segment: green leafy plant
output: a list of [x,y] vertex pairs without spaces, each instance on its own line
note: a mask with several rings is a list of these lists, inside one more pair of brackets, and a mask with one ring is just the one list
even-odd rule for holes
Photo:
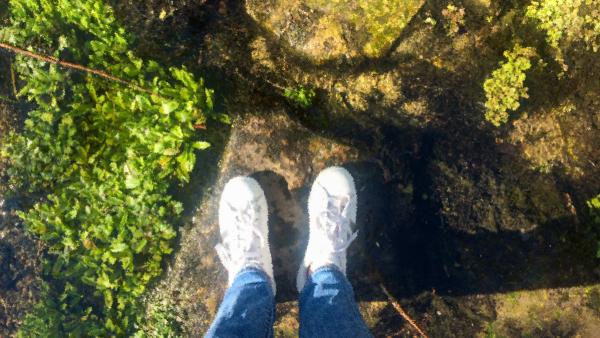
[[523,98],[528,98],[528,88],[523,85],[526,78],[526,71],[531,68],[531,59],[535,52],[532,48],[522,47],[517,44],[512,50],[503,52],[506,60],[500,63],[500,67],[492,72],[491,76],[486,79],[483,86],[486,97],[485,107],[486,107],[485,119],[497,127],[507,122],[509,117],[509,111],[516,111],[520,106],[520,100]]
[[177,234],[172,224],[183,207],[166,192],[172,181],[187,182],[195,163],[195,151],[206,149],[211,144],[198,138],[205,132],[194,127],[206,124],[207,118],[226,120],[225,116],[212,113],[214,93],[184,68],[164,68],[154,61],[141,59],[131,52],[132,37],[117,23],[113,10],[101,0],[10,0],[11,25],[0,30],[0,40],[105,72],[117,80],[112,81],[89,73],[67,70],[55,64],[21,56],[16,57],[15,63],[20,79],[26,84],[19,93],[35,104],[36,108],[30,111],[22,133],[12,133],[5,138],[2,154],[10,163],[9,173],[12,185],[40,197],[30,210],[19,214],[29,229],[45,241],[52,259],[47,263],[48,285],[45,300],[38,305],[36,316],[28,316],[20,336],[121,336],[133,333],[144,312],[138,299],[152,279],[160,274],[163,255],[171,253],[171,241]]
[[300,86],[296,88],[286,88],[284,92],[284,96],[290,100],[296,106],[301,108],[306,109],[312,106],[314,98],[316,95],[315,91],[309,87],[308,89],[302,86]]
[[[590,212],[591,219],[592,225],[595,229],[596,231],[600,231],[600,194],[595,197],[587,201],[587,204],[589,208]],[[600,258],[600,241],[598,241],[598,246],[596,254],[596,258]]]
[[147,312],[146,319],[142,325],[140,330],[136,333],[136,337],[169,338],[182,337],[181,319],[178,316],[176,307],[168,301],[164,300],[161,300],[151,306]]
[[546,31],[547,41],[554,48],[559,49],[562,44],[569,44],[575,41],[583,41],[587,48],[597,52],[600,47],[600,2],[593,0],[542,0],[533,2],[527,7],[526,16],[537,21],[539,28]]
[[[75,318],[68,318],[60,308],[59,300],[52,292],[51,288],[47,282],[42,282],[41,287],[41,301],[33,308],[31,312],[26,315],[25,319],[21,325],[20,330],[17,334],[18,338],[37,337],[60,337],[64,332],[64,328],[73,325],[69,321]],[[98,330],[87,325],[85,326],[76,326],[80,331],[70,331],[71,336],[77,335],[82,336],[86,334],[80,330],[85,329],[89,332],[94,332]],[[94,318],[94,321],[86,321],[89,323],[95,323],[98,318]],[[91,312],[89,315],[94,316]]]

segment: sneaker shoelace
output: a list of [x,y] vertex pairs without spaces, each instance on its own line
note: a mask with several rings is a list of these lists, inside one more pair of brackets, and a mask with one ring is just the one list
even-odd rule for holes
[[[215,247],[218,256],[222,263],[229,269],[235,266],[241,267],[254,264],[260,266],[261,258],[261,249],[265,244],[265,238],[255,225],[257,214],[260,211],[255,208],[259,208],[256,201],[249,201],[243,208],[239,209],[227,203],[230,210],[234,215],[232,232],[222,239],[222,243],[217,244]],[[255,245],[254,236],[258,237],[260,245]]]
[[358,231],[352,232],[352,223],[348,216],[348,210],[350,199],[349,195],[336,196],[331,194],[321,185],[327,196],[327,208],[317,216],[318,229],[323,232],[331,244],[330,252],[332,256],[335,256],[336,260],[340,261],[339,255],[344,253],[358,235]]

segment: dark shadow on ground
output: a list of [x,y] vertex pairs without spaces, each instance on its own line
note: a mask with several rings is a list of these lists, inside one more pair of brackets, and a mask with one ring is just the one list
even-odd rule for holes
[[306,244],[304,240],[308,237],[308,219],[306,209],[306,205],[308,193],[306,188],[289,190],[288,185],[284,177],[272,171],[262,171],[250,175],[256,179],[264,190],[268,205],[269,215],[269,239],[274,267],[275,280],[277,284],[277,302],[283,302],[297,299],[298,292],[295,287],[296,272],[302,260]]
[[[475,231],[453,228],[446,225],[428,175],[432,168],[427,168],[436,141],[434,134],[424,136],[421,154],[410,160],[411,166],[404,175],[392,177],[380,160],[350,163],[343,165],[355,176],[359,200],[358,220],[359,236],[349,253],[349,276],[354,285],[359,300],[386,300],[378,284],[386,286],[397,298],[403,299],[433,291],[440,295],[457,296],[498,293],[532,289],[580,286],[600,283],[600,276],[594,272],[595,264],[593,257],[595,242],[587,236],[584,228],[576,225],[576,219],[569,217],[550,220],[530,231],[498,229],[494,231],[480,228]],[[265,191],[269,207],[270,242],[273,255],[278,292],[277,301],[282,302],[296,299],[295,276],[307,242],[308,230],[306,207],[310,185],[290,191],[284,178],[270,170],[253,174]]]
[[[366,234],[356,250],[367,252],[361,256],[365,261],[351,260],[349,269],[351,277],[357,281],[358,299],[370,299],[373,279],[361,284],[361,276],[381,274],[383,283],[399,298],[413,297],[423,292],[433,291],[440,295],[458,296],[476,294],[502,293],[518,290],[580,286],[600,283],[600,275],[595,271],[597,262],[594,258],[596,243],[586,226],[575,216],[567,215],[547,220],[531,229],[498,227],[490,229],[476,223],[474,229],[463,223],[463,228],[447,224],[438,195],[438,177],[432,176],[439,172],[434,166],[435,161],[448,161],[440,154],[439,147],[444,145],[443,134],[433,131],[423,131],[415,153],[402,156],[405,146],[400,146],[390,152],[398,157],[382,158],[377,164],[353,163],[346,165],[357,179],[359,195],[359,220]],[[506,155],[483,141],[479,148],[499,157]],[[394,138],[396,147],[401,144],[402,132],[396,131]],[[394,163],[407,162],[408,167],[394,168]],[[526,166],[515,159],[514,169]],[[525,218],[529,216],[522,210],[514,210],[516,214],[522,213]],[[396,177],[386,177],[386,172],[397,173]],[[535,171],[520,175],[542,175]],[[465,177],[477,183],[477,177]],[[475,200],[477,196],[461,196]],[[370,267],[377,270],[366,274]],[[493,196],[487,203],[495,203]]]

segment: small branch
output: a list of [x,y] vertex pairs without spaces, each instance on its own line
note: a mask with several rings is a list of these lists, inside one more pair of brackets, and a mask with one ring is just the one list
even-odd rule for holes
[[[378,270],[375,267],[374,274],[375,278],[375,282],[379,284],[380,288],[386,296],[391,304],[399,315],[405,320],[424,338],[429,338],[428,336],[417,324],[403,309],[395,298],[388,290],[383,283],[383,279]],[[370,254],[367,258],[371,266],[377,266],[373,262]]]
[[417,325],[415,321],[411,319],[409,315],[404,311],[398,302],[391,294],[384,285],[380,283],[380,286],[382,290],[388,298],[388,299],[397,312],[424,338],[428,338],[427,334]]
[[11,83],[12,83],[13,94],[15,98],[18,98],[18,92],[16,84],[16,80],[14,68],[12,63],[11,65],[10,68]]
[[96,75],[103,78],[126,85],[127,86],[136,90],[150,94],[154,94],[153,92],[136,84],[117,77],[100,70],[90,68],[70,62],[60,60],[54,57],[35,53],[15,46],[0,42],[0,48],[10,51],[14,53],[42,61],[58,65],[65,68],[73,69],[87,73]]

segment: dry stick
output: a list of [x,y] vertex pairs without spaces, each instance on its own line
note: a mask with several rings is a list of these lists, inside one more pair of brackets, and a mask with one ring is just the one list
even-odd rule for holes
[[16,84],[16,79],[15,75],[14,66],[15,65],[11,64],[10,69],[11,80],[13,92],[15,98],[18,98],[18,92]]
[[8,50],[14,53],[22,55],[42,61],[52,63],[63,67],[77,70],[96,75],[106,79],[126,85],[136,90],[151,94],[155,94],[153,92],[136,84],[130,82],[114,76],[100,70],[90,68],[69,62],[63,61],[51,56],[42,55],[31,52],[21,48],[0,42],[0,48]]
[[[405,312],[396,299],[388,290],[383,283],[383,278],[376,267],[374,273],[375,280],[379,285],[381,289],[388,299],[389,303],[393,306],[397,313],[407,321],[421,336],[425,338],[429,338],[427,334],[423,331],[411,317]],[[376,266],[372,259],[370,255],[366,255],[370,266]]]
[[409,315],[404,311],[398,302],[391,294],[387,289],[381,282],[380,286],[382,290],[388,298],[390,302],[398,313],[424,338],[430,338],[424,332],[416,323],[415,321],[411,319]]

